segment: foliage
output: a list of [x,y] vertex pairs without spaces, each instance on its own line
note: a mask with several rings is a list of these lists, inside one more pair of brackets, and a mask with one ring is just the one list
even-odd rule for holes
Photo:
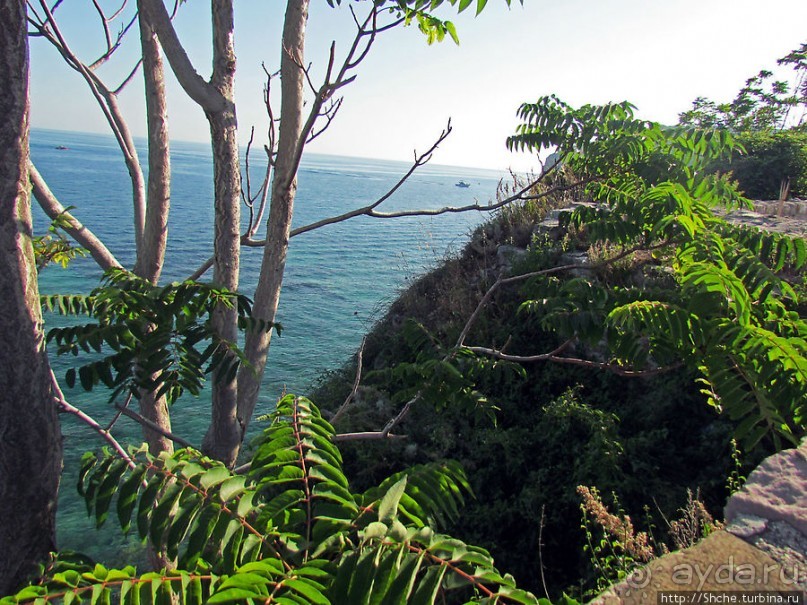
[[537,314],[545,328],[557,331],[561,336],[594,346],[605,340],[610,361],[632,369],[651,369],[681,361],[698,372],[709,402],[738,422],[737,435],[750,448],[767,436],[780,449],[784,443],[796,444],[805,431],[805,402],[807,398],[807,322],[797,314],[798,297],[790,284],[775,272],[786,265],[800,271],[807,263],[807,247],[803,239],[755,233],[763,248],[782,250],[773,268],[742,242],[746,231],[735,231],[713,212],[715,208],[741,206],[748,203],[724,176],[708,173],[707,165],[731,152],[735,144],[726,131],[673,130],[635,119],[628,103],[573,109],[552,96],[521,107],[522,125],[508,143],[513,148],[555,147],[563,163],[591,180],[587,191],[596,206],[582,206],[568,216],[568,223],[586,231],[590,241],[606,241],[628,253],[642,251],[669,256],[677,289],[659,294],[637,286],[613,290],[586,277],[562,281],[553,276],[539,276],[532,282],[532,295],[521,305],[524,312]]
[[778,65],[790,67],[794,73],[791,80],[774,80],[774,73],[766,69],[749,79],[732,102],[719,104],[701,97],[693,101],[693,108],[679,115],[679,124],[701,128],[727,130],[736,134],[737,140],[742,146],[733,158],[714,161],[709,168],[713,171],[731,171],[745,195],[754,199],[778,199],[782,185],[789,181],[791,195],[807,196],[807,98],[807,42],[778,61]]
[[145,447],[132,452],[138,463],[133,467],[109,452],[85,455],[78,488],[99,525],[105,522],[112,508],[125,531],[133,525],[142,539],[148,538],[171,557],[179,557],[180,569],[140,575],[131,567],[112,571],[102,566],[51,564],[39,581],[0,603],[45,602],[55,600],[107,603],[115,595],[121,603],[166,602],[175,596],[188,603],[262,602],[267,603],[433,603],[449,592],[460,592],[469,603],[537,603],[532,595],[516,588],[512,577],[498,573],[488,552],[434,531],[456,517],[469,488],[463,471],[454,463],[421,465],[395,475],[363,493],[352,493],[342,469],[341,456],[333,441],[333,430],[310,401],[289,395],[279,402],[270,426],[260,435],[247,476],[234,474],[221,464],[189,449],[152,458]]
[[67,237],[63,229],[72,225],[66,215],[73,207],[68,207],[51,221],[46,234],[33,237],[32,242],[38,272],[51,263],[58,263],[62,268],[66,268],[70,261],[78,257],[86,257],[87,251],[80,247],[74,245]]
[[[574,490],[578,484],[599,485],[605,492],[617,491],[627,510],[639,510],[655,498],[670,518],[681,505],[687,486],[701,486],[710,506],[722,506],[729,459],[727,445],[732,429],[704,404],[689,373],[685,369],[639,380],[567,365],[531,364],[524,367],[524,379],[515,372],[493,372],[483,375],[476,388],[496,407],[496,424],[468,413],[466,406],[448,406],[436,415],[430,405],[415,406],[397,430],[408,438],[389,442],[346,442],[342,447],[350,473],[363,485],[420,460],[457,458],[467,470],[477,498],[468,503],[450,533],[489,549],[500,564],[534,592],[543,591],[538,553],[542,550],[547,588],[554,597],[582,582],[588,587],[591,573],[582,554],[585,541],[579,529],[579,501]],[[483,336],[500,343],[510,335],[510,347],[515,351],[526,346],[554,348],[558,341],[529,318],[516,316],[516,296],[498,298]],[[378,373],[360,391],[361,403],[351,408],[339,423],[340,430],[374,430],[396,411],[388,396],[396,390]],[[385,324],[368,337],[364,358],[369,367],[388,361],[393,353],[412,360],[416,354]],[[329,399],[338,406],[345,396],[345,390],[332,393]],[[344,389],[349,390],[353,372],[347,372]],[[415,315],[433,328],[428,316]],[[439,297],[439,290],[429,292],[426,298]],[[326,397],[324,388],[316,396]]]
[[691,490],[687,490],[687,504],[680,509],[680,518],[669,522],[669,533],[676,549],[685,549],[691,547],[723,526],[720,522],[716,522],[701,500],[698,491],[694,495]]
[[735,439],[731,439],[731,450],[732,468],[726,479],[726,489],[729,494],[733,494],[740,491],[747,478],[742,473],[742,454]]
[[[519,577],[531,578],[537,591],[539,536],[547,554],[547,583],[555,595],[575,581],[594,581],[584,570],[575,485],[587,484],[618,492],[626,509],[636,511],[655,498],[669,518],[681,504],[687,488],[701,487],[710,506],[723,506],[726,476],[731,469],[729,442],[734,431],[752,460],[794,441],[804,434],[805,362],[803,304],[797,294],[807,258],[804,239],[726,224],[719,213],[749,204],[726,175],[711,174],[707,167],[738,148],[730,133],[666,127],[636,119],[629,103],[573,108],[550,96],[520,109],[524,122],[510,142],[512,148],[554,148],[567,172],[585,184],[577,210],[564,216],[565,235],[536,237],[522,260],[503,270],[494,261],[499,238],[479,247],[473,240],[457,264],[453,261],[411,286],[371,335],[364,352],[364,366],[385,369],[371,374],[357,404],[344,421],[347,430],[372,430],[397,413],[396,391],[407,386],[397,365],[412,375],[428,361],[444,359],[480,299],[506,274],[509,286],[497,289],[474,324],[465,342],[491,344],[517,357],[564,348],[554,361],[525,364],[524,373],[478,372],[471,386],[497,408],[497,427],[474,421],[461,406],[446,406],[437,418],[431,406],[414,407],[399,430],[408,436],[405,442],[377,446],[365,443],[346,450],[350,466],[373,478],[422,458],[458,457],[468,470],[481,501],[472,503],[455,533],[489,546]],[[429,338],[407,338],[411,316],[429,330]],[[524,230],[537,231],[544,216],[539,213]],[[498,232],[492,224],[479,229],[487,235]]]
[[462,350],[456,351],[443,346],[421,323],[411,319],[402,326],[401,335],[407,348],[415,353],[413,361],[403,361],[389,368],[368,372],[367,380],[381,381],[393,392],[392,403],[403,404],[415,397],[423,401],[438,413],[449,407],[456,409],[461,408],[478,418],[486,418],[495,423],[496,409],[478,389],[479,383],[487,376],[495,375],[505,380],[511,375],[524,377],[523,371],[518,365],[493,359],[481,358]]
[[748,79],[733,101],[726,103],[716,103],[700,96],[693,103],[693,108],[679,115],[679,123],[704,128],[727,129],[736,132],[783,130],[787,128],[804,129],[807,124],[807,42],[777,61],[778,65],[790,67],[794,72],[790,82],[786,79],[778,80],[774,79],[775,74],[769,70],[762,70],[755,76]]
[[[577,491],[581,498],[582,528],[587,536],[585,549],[597,574],[597,585],[590,596],[594,596],[612,584],[626,579],[635,568],[656,558],[656,548],[652,537],[646,532],[636,530],[630,516],[620,509],[617,514],[611,513],[604,504],[597,488],[578,486]],[[619,504],[615,502],[618,509]]]
[[726,172],[730,170],[745,195],[754,199],[778,199],[782,182],[789,180],[791,195],[799,197],[807,196],[807,132],[787,131],[778,132],[744,132],[737,135],[736,139],[746,150],[745,154],[738,154],[729,161],[716,162],[711,166],[712,170]]
[[225,377],[234,375],[243,359],[237,346],[218,337],[211,325],[210,316],[217,304],[237,308],[242,329],[281,330],[280,326],[250,318],[251,301],[245,296],[196,282],[172,283],[161,288],[122,269],[114,269],[107,272],[103,284],[86,296],[54,295],[41,297],[45,309],[67,315],[89,315],[95,322],[52,329],[47,334],[47,341],[55,343],[57,354],[100,353],[101,357],[67,370],[65,378],[70,388],[78,381],[86,391],[101,383],[112,390],[111,399],[128,392],[138,399],[142,389],[156,392],[157,396],[165,395],[170,404],[185,392],[199,394],[206,374],[211,373]]
[[[652,525],[645,531],[637,531],[635,524],[622,508],[615,494],[613,498],[616,513],[610,512],[598,490],[594,487],[578,486],[577,491],[581,499],[582,527],[586,537],[585,551],[589,554],[590,563],[596,574],[596,583],[587,596],[593,597],[617,582],[636,580],[644,577],[640,568],[655,558],[670,553],[670,546],[657,538]],[[709,513],[700,498],[700,493],[687,489],[687,501],[677,512],[679,517],[670,521],[665,520],[672,548],[682,550],[693,546],[722,526]]]
[[[480,14],[486,7],[488,0],[382,0],[375,3],[382,7],[387,7],[389,11],[395,13],[403,19],[404,25],[409,26],[413,23],[417,24],[419,30],[426,36],[428,44],[444,41],[446,34],[457,44],[459,44],[459,38],[454,24],[450,21],[441,19],[432,14],[434,10],[445,4],[456,6],[460,14],[472,5],[475,5],[476,16]],[[342,0],[326,0],[331,7],[342,5]],[[507,6],[511,6],[512,0],[505,0]],[[522,4],[524,0],[519,0]]]

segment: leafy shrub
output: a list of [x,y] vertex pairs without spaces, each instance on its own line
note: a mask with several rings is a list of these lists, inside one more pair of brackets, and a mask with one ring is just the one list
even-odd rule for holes
[[[517,265],[491,270],[490,253],[500,241],[462,254],[466,266],[441,275],[465,276],[473,322],[440,306],[442,289],[456,290],[456,284],[439,284],[433,275],[417,282],[418,298],[430,303],[408,306],[409,292],[392,307],[397,317],[421,321],[430,337],[407,339],[407,322],[385,319],[368,339],[366,367],[384,370],[366,376],[366,402],[345,418],[349,430],[377,430],[402,408],[394,394],[406,391],[409,417],[396,427],[408,440],[349,448],[348,463],[365,482],[419,459],[459,458],[480,498],[459,521],[454,533],[489,546],[537,591],[541,569],[538,554],[544,547],[547,584],[557,593],[569,584],[591,580],[583,570],[575,488],[582,483],[618,493],[625,510],[632,515],[655,500],[668,518],[683,504],[687,488],[700,487],[711,509],[719,509],[726,494],[724,482],[730,467],[732,431],[748,452],[783,448],[804,436],[807,393],[807,323],[799,313],[799,297],[788,281],[807,266],[805,240],[727,225],[713,209],[743,207],[749,203],[725,175],[709,174],[708,165],[729,156],[736,146],[729,132],[664,127],[635,119],[630,104],[572,107],[551,96],[521,107],[522,125],[508,143],[518,149],[556,148],[566,166],[586,184],[584,202],[563,219],[571,236],[530,251]],[[428,364],[468,362],[469,352],[501,363],[523,362],[523,372],[504,372],[492,365],[462,385],[498,408],[497,426],[481,424],[467,409],[430,397],[415,384]],[[485,226],[483,233],[511,232],[513,211],[503,218],[506,227]],[[593,250],[597,264],[584,253]]]
[[736,139],[745,147],[747,153],[743,155],[735,155],[730,162],[720,162],[713,169],[730,171],[747,197],[765,200],[778,199],[783,180],[790,178],[790,195],[797,197],[807,197],[807,132],[783,131],[779,132],[745,132],[737,135]]
[[78,557],[55,558],[35,583],[0,601],[4,605],[49,601],[109,603],[113,597],[123,605],[145,602],[201,604],[257,602],[327,605],[331,603],[407,603],[428,605],[458,592],[466,603],[539,603],[534,596],[517,588],[511,576],[498,573],[488,552],[434,531],[456,518],[469,489],[465,474],[456,463],[420,465],[392,476],[359,494],[352,491],[342,469],[341,456],[333,441],[333,430],[310,401],[289,395],[279,401],[270,426],[261,434],[247,475],[238,475],[190,448],[152,458],[145,447],[133,452],[131,461],[109,452],[84,455],[78,489],[100,526],[113,511],[125,531],[131,527],[170,558],[178,558],[179,569],[138,574],[134,568],[110,569]]

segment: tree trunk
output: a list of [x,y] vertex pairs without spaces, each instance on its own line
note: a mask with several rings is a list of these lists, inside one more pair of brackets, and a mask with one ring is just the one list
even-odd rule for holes
[[[240,256],[240,173],[236,123],[233,104],[231,115],[209,115],[213,145],[215,197],[214,283],[231,291],[237,291]],[[206,454],[231,466],[235,464],[241,437],[241,430],[236,418],[237,394],[237,384],[235,379],[228,379],[219,371],[213,379],[211,422],[203,442],[202,449]],[[236,309],[220,307],[214,311],[213,326],[219,336],[234,344],[238,337]]]
[[62,445],[56,408],[51,393],[51,374],[44,346],[42,320],[33,250],[28,171],[28,67],[26,5],[24,0],[8,0],[0,4],[0,80],[4,86],[0,98],[0,292],[3,298],[0,308],[0,333],[4,341],[0,353],[0,520],[0,596],[12,592],[55,547],[55,516],[61,464]]
[[[275,322],[282,285],[288,249],[297,183],[298,148],[305,143],[301,139],[303,120],[303,95],[305,76],[303,71],[305,30],[308,16],[309,0],[288,0],[284,24],[281,66],[281,116],[277,158],[274,173],[266,242],[253,308],[253,316],[266,321]],[[238,381],[238,418],[243,438],[255,408],[262,380],[271,339],[271,332],[252,332],[247,334],[244,352],[252,367],[240,370]]]
[[[170,203],[170,157],[164,75],[159,43],[144,11],[140,9],[139,18],[148,127],[148,155],[149,167],[146,209],[144,218],[143,245],[139,248],[134,273],[156,285],[163,267],[168,233],[168,219]],[[165,397],[155,397],[155,392],[141,392],[139,401],[140,415],[155,423],[167,432],[171,432],[171,421]],[[159,432],[144,427],[143,432],[151,454],[156,455],[162,452],[173,452],[173,442]]]
[[[210,82],[225,100],[224,110],[205,111],[210,124],[214,167],[215,213],[214,238],[214,284],[236,292],[239,283],[241,182],[236,113],[234,98],[234,83],[236,60],[233,43],[233,5],[231,0],[212,0],[213,35],[213,73]],[[235,464],[242,431],[237,421],[237,384],[235,379],[228,379],[223,372],[218,372],[213,378],[211,423],[203,442],[203,452],[231,467]],[[221,306],[214,311],[213,327],[222,339],[236,344],[238,335],[236,310]]]
[[148,161],[149,165],[143,246],[139,251],[134,273],[156,285],[163,267],[168,233],[168,219],[170,204],[170,179],[171,175],[168,122],[163,64],[158,40],[142,9],[139,14],[147,115],[148,137]]

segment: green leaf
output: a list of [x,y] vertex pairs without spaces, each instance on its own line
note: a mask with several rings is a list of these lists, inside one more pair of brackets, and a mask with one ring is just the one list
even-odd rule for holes
[[450,21],[446,21],[445,24],[446,30],[456,45],[460,45],[460,41],[454,24]]
[[391,523],[397,516],[398,507],[401,497],[404,493],[406,488],[407,480],[405,475],[388,490],[379,503],[378,508],[378,516],[380,521],[386,524]]

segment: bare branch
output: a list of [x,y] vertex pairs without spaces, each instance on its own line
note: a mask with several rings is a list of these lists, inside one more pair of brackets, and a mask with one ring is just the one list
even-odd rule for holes
[[244,240],[248,240],[256,234],[262,223],[268,201],[271,184],[271,177],[275,159],[277,144],[277,138],[276,122],[271,102],[271,79],[280,72],[271,73],[267,70],[264,64],[261,65],[266,75],[266,83],[264,87],[264,100],[267,113],[269,119],[268,140],[268,144],[264,146],[267,157],[267,165],[263,181],[260,190],[260,202],[257,214],[253,222],[252,217],[252,208],[250,208],[250,227],[246,232]]
[[307,139],[306,144],[310,143],[327,130],[336,116],[343,102],[343,98],[339,97],[336,101],[332,101],[330,106],[320,113],[320,117],[326,117],[326,122],[323,126],[316,130],[312,130]]
[[128,0],[123,0],[118,10],[108,17],[107,16],[97,0],[91,0],[101,20],[107,48],[104,53],[88,66],[89,70],[94,70],[107,61],[120,46],[126,35],[133,25],[137,22],[138,16],[137,12],[130,18],[128,22],[118,33],[114,42],[112,41],[109,26],[116,18],[120,16],[126,7]]
[[157,424],[145,418],[127,407],[119,404],[115,404],[115,408],[124,415],[130,418],[140,424],[156,432],[178,444],[182,447],[189,448],[193,448],[194,446],[186,440],[164,429]]
[[106,16],[103,10],[99,4],[97,0],[92,0],[92,3],[97,12],[100,17],[103,29],[107,47],[107,51],[111,50],[112,46],[111,36],[109,28],[109,24],[110,20]]
[[398,26],[406,20],[402,18],[395,21],[375,29],[375,33],[377,34],[385,32]]
[[117,141],[132,180],[135,230],[135,239],[138,250],[141,246],[145,211],[145,185],[136,150],[131,134],[119,108],[117,98],[91,70],[79,60],[69,47],[45,1],[39,0],[47,19],[38,26],[39,30],[60,53],[68,64],[83,77],[104,115]]
[[102,437],[127,464],[131,469],[136,467],[134,462],[119,442],[113,437],[109,431],[104,429],[100,424],[91,417],[67,401],[59,385],[56,377],[51,369],[52,392],[55,402],[60,411],[71,414],[75,416],[90,427]]
[[350,393],[342,404],[337,410],[330,420],[331,424],[335,424],[347,408],[354,399],[358,391],[361,379],[363,359],[363,353],[366,342],[366,337],[364,337],[361,342],[357,355],[357,365],[355,379]]
[[[250,136],[247,145],[245,155],[245,173],[246,187],[241,190],[242,201],[252,210],[252,204],[254,200],[251,195],[251,186],[249,166],[249,160],[252,144],[254,140],[254,125],[250,131]],[[250,212],[250,219],[249,228],[252,224],[252,212]]]
[[[111,421],[110,421],[105,430],[110,432],[111,430],[120,418],[122,416],[122,412],[119,410],[117,410]],[[130,404],[133,397],[131,392],[127,395],[126,399],[122,405],[127,408]]]
[[560,191],[580,185],[581,183],[552,187],[537,195],[524,196],[524,191],[536,186],[540,183],[543,177],[538,178],[522,191],[516,193],[496,203],[483,205],[478,203],[470,204],[465,206],[388,212],[380,212],[376,210],[377,206],[390,197],[412,173],[417,168],[425,163],[431,158],[425,157],[425,161],[418,159],[408,173],[396,184],[392,190],[371,204],[334,217],[327,218],[292,230],[291,236],[302,234],[315,229],[334,224],[362,215],[374,218],[385,219],[419,216],[437,216],[450,213],[460,213],[473,211],[486,212],[491,212],[518,201],[529,199],[540,199]]
[[257,231],[262,223],[269,195],[273,165],[271,155],[267,150],[268,160],[266,170],[260,191],[261,195],[259,207],[255,222],[251,231],[247,233],[247,239],[253,236]]
[[596,369],[606,370],[620,376],[627,377],[649,377],[673,371],[684,366],[684,362],[677,362],[673,364],[656,368],[644,370],[635,370],[614,364],[602,362],[596,362],[584,359],[570,358],[559,356],[552,356],[548,360],[557,363],[575,365]]
[[142,57],[136,63],[130,72],[123,80],[119,86],[112,91],[112,94],[117,96],[134,78],[143,63]]
[[[329,225],[344,221],[357,216],[366,215],[372,216],[374,209],[392,196],[411,176],[418,168],[427,163],[438,146],[450,135],[452,129],[450,119],[447,125],[438,138],[427,151],[417,157],[409,169],[385,194],[367,206],[350,211],[336,217],[327,218],[305,226],[294,229],[290,232],[290,238],[327,225]],[[264,246],[266,241],[250,241],[244,243],[249,246]]]
[[213,265],[215,260],[214,257],[211,257],[203,263],[198,269],[187,278],[188,280],[195,281],[201,278]]
[[598,362],[577,358],[560,356],[562,352],[566,350],[576,342],[577,338],[573,337],[567,340],[554,350],[548,353],[531,355],[518,355],[508,354],[494,348],[476,346],[464,347],[468,351],[507,361],[519,363],[550,362],[580,366],[600,370],[606,370],[617,375],[625,377],[649,377],[669,372],[678,369],[683,366],[683,361],[673,364],[645,370],[637,370],[614,363]]
[[403,439],[407,439],[407,435],[397,435],[381,431],[379,432],[364,432],[346,433],[334,435],[332,439],[335,442],[341,442],[363,440]]
[[355,24],[357,28],[357,29],[361,30],[362,26],[359,22],[354,9],[353,5],[349,5],[348,7],[351,15]]
[[559,355],[566,350],[576,342],[576,337],[572,337],[564,342],[551,352],[545,354],[529,356],[522,356],[506,354],[503,350],[498,350],[490,348],[480,347],[462,347],[465,349],[472,352],[483,354],[500,359],[508,361],[522,362],[543,361]]
[[[362,27],[359,28],[356,38],[356,43],[351,50],[346,60],[342,71],[338,80],[343,80],[346,72],[355,68],[365,59],[371,48],[378,32],[377,23],[377,19],[379,7],[373,6],[369,14]],[[358,47],[358,41],[368,35],[370,36],[364,48],[355,59],[351,59]],[[367,23],[373,23],[368,31],[367,27]]]
[[[335,224],[360,216],[384,219],[418,216],[437,216],[449,213],[460,213],[473,211],[490,212],[519,201],[542,199],[560,191],[564,191],[587,184],[591,179],[585,179],[569,184],[550,187],[537,194],[527,194],[544,180],[550,171],[544,173],[499,202],[484,205],[477,203],[464,206],[389,212],[380,212],[375,209],[391,197],[416,170],[427,163],[438,146],[451,132],[450,120],[448,126],[428,151],[416,157],[410,169],[382,196],[368,205],[291,230],[290,238],[316,229]],[[263,247],[267,241],[252,239],[253,232],[242,240],[243,245],[249,247]]]
[[[380,8],[374,4],[363,24],[359,28],[346,57],[335,79],[331,80],[335,61],[335,44],[331,45],[328,65],[323,83],[318,90],[307,119],[301,130],[291,164],[295,174],[299,167],[306,142],[314,130],[315,124],[320,117],[323,105],[337,89],[347,85],[355,80],[355,76],[348,76],[349,72],[355,69],[367,54],[375,38],[375,30],[367,30],[368,24],[373,23]],[[367,31],[373,32],[362,51],[357,55],[360,43]],[[289,55],[296,65],[308,75],[299,58]]]
[[423,393],[419,392],[406,403],[396,416],[389,421],[384,427],[380,433],[381,437],[379,438],[384,438],[389,436],[391,432],[408,414],[413,405],[421,399]]
[[66,220],[68,224],[64,229],[79,245],[88,250],[95,261],[104,270],[121,266],[117,259],[95,235],[68,211],[63,206],[49,188],[46,182],[33,164],[29,162],[29,172],[34,196],[44,211],[51,220],[61,217]]

